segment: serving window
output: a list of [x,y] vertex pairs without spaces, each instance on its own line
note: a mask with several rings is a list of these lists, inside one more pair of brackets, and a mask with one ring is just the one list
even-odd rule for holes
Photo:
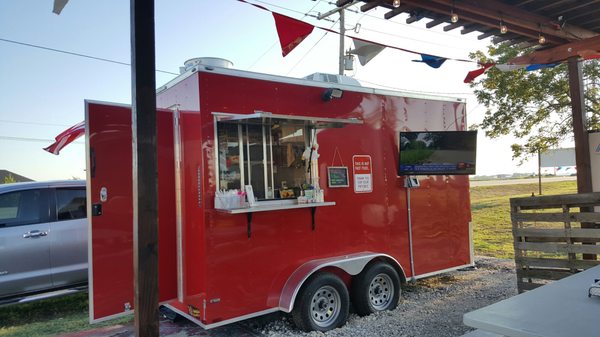
[[353,119],[321,118],[304,116],[284,115],[277,115],[266,112],[257,112],[253,114],[237,114],[213,112],[215,120],[215,138],[218,154],[217,177],[218,182],[217,189],[222,192],[226,191],[245,190],[245,186],[251,185],[254,197],[258,201],[294,199],[302,195],[308,196],[307,189],[319,190],[317,154],[317,130],[325,128],[338,128],[348,124],[362,124],[361,120]]
[[241,190],[244,185],[252,185],[254,197],[259,200],[296,198],[300,195],[302,188],[308,182],[307,171],[307,164],[302,158],[302,154],[311,143],[315,141],[316,134],[315,129],[298,122],[271,118],[266,119],[247,121],[241,123],[237,121],[218,121],[216,126],[218,145],[218,162],[219,190]]

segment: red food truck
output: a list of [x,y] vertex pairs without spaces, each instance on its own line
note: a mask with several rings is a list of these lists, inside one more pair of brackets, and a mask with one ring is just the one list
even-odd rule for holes
[[[411,94],[363,87],[341,76],[317,74],[303,80],[231,69],[226,61],[218,59],[191,59],[180,76],[157,90],[158,221],[159,225],[159,297],[162,304],[207,329],[275,311],[290,312],[300,329],[325,331],[345,324],[350,300],[359,315],[396,308],[403,282],[473,265],[468,175],[411,175],[399,174],[400,157],[410,139],[401,132],[466,130],[465,100]],[[86,101],[86,141],[90,230],[89,235],[90,321],[95,322],[133,312],[133,241],[131,108],[120,104]],[[425,147],[432,142],[422,138],[419,144]]]

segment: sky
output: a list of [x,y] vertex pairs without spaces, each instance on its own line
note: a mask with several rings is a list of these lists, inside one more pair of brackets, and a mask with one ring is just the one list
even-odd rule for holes
[[[90,1],[70,0],[60,15],[52,13],[52,0],[0,0],[0,169],[5,169],[35,180],[85,178],[85,146],[82,138],[66,147],[57,157],[41,149],[53,143],[53,138],[67,128],[84,120],[84,99],[131,104],[131,71],[130,66],[58,52],[63,51],[130,64],[130,30],[129,1],[119,0]],[[286,57],[282,57],[272,14],[236,0],[156,0],[156,83],[158,88],[175,77],[185,60],[197,57],[218,57],[232,61],[236,69],[301,78],[316,72],[336,74],[338,70],[339,35],[317,29]],[[467,99],[468,124],[479,123],[485,112],[463,80],[468,71],[478,68],[474,63],[447,61],[438,70],[413,61],[420,56],[388,48],[363,67],[355,61],[354,70],[345,73],[368,87],[376,87],[414,93],[424,93]],[[441,25],[433,29],[425,29],[426,19],[416,24],[407,25],[405,13],[387,21],[381,8],[361,14],[357,4],[345,13],[348,35],[420,52],[451,58],[467,59],[470,52],[485,50],[490,40],[477,40],[477,32],[460,36],[460,29],[443,33]],[[511,158],[510,144],[515,141],[508,137],[490,140],[480,130],[478,140],[477,175],[537,171],[536,158],[519,167]],[[322,0],[247,0],[282,14],[322,27],[338,30],[338,15],[334,14],[327,20],[318,20],[312,16],[335,8],[334,3]],[[345,38],[346,50],[352,47],[351,38]]]

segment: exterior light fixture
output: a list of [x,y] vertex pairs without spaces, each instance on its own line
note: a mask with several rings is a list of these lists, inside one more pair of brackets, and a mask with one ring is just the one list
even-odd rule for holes
[[332,100],[333,99],[341,99],[343,95],[343,90],[335,88],[327,88],[323,93],[321,97],[324,102],[327,102]]
[[501,35],[502,34],[503,34],[507,33],[508,29],[506,25],[502,19],[500,22],[499,28],[500,30]]
[[393,0],[392,4],[394,8],[396,8],[400,7],[401,1],[399,0]]
[[455,12],[455,0],[452,1],[452,6],[450,19],[452,23],[457,23],[459,19],[458,15]]
[[539,24],[539,28],[538,43],[541,45],[546,43],[546,39],[544,35],[542,33],[542,26],[543,25]]
[[452,23],[454,23],[458,22],[459,18],[457,14],[452,9],[450,18]]

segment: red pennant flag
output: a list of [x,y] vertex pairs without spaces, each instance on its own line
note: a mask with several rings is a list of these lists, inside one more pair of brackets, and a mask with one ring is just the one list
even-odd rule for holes
[[43,149],[53,154],[58,155],[61,149],[66,146],[85,133],[85,123],[83,121],[75,125],[64,131],[55,138],[56,141],[51,145]]
[[485,63],[480,65],[483,67],[473,71],[469,72],[464,80],[464,83],[471,83],[476,78],[481,75],[489,68],[495,65],[495,63]]
[[309,24],[283,15],[273,12],[273,14],[282,50],[282,54],[284,57],[288,54],[308,36],[313,30],[315,27]]

